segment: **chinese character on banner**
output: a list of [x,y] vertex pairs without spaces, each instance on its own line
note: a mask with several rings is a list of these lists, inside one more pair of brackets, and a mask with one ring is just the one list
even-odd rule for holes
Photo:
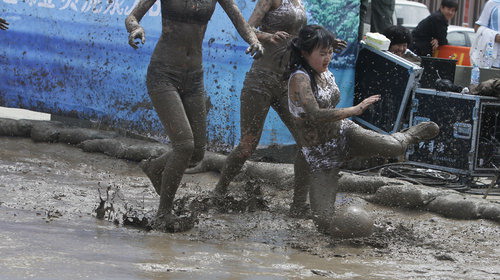
[[52,0],[40,0],[42,1],[38,3],[39,8],[40,7],[51,8],[55,8],[55,4],[52,3]]
[[35,5],[37,1],[38,0],[27,0],[25,1],[30,7]]
[[60,1],[65,2],[64,5],[58,10],[64,10],[69,8],[75,11],[78,11],[76,4],[77,2],[78,4],[78,0],[62,0]]
[[109,13],[110,15],[114,15],[115,13],[119,15],[122,15],[124,11],[124,8],[121,7],[124,1],[122,0],[116,0],[109,3],[108,2],[108,7],[104,10],[103,14]]
[[89,11],[92,10],[92,12],[96,14],[101,12],[103,7],[102,2],[102,0],[87,0],[82,7],[81,10],[84,13]]
[[132,6],[125,6],[124,14],[127,15],[129,15],[133,8],[138,4],[140,0],[134,0],[134,2]]

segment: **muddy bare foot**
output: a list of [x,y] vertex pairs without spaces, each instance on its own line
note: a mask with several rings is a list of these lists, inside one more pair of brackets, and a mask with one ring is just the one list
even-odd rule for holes
[[161,188],[162,173],[163,171],[168,157],[167,153],[157,158],[144,160],[139,163],[139,165],[143,172],[147,175],[156,191],[160,196]]
[[166,213],[162,211],[158,211],[156,216],[150,223],[150,227],[155,230],[174,233],[177,232],[184,232],[189,230],[193,228],[198,221],[196,215],[192,214],[188,216],[183,216],[179,217],[174,215],[170,213]]

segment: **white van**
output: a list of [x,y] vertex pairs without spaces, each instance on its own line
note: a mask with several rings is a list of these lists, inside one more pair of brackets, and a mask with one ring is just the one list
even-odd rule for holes
[[[401,25],[411,30],[412,30],[417,26],[419,22],[431,14],[427,6],[424,4],[416,2],[403,0],[395,0],[395,10],[393,16],[393,25]],[[369,32],[370,30],[371,4],[371,0],[370,0],[368,4],[368,8],[364,24],[364,33]]]

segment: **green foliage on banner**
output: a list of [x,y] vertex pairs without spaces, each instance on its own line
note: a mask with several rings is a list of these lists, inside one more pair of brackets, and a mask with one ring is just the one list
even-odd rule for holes
[[309,15],[310,23],[316,23],[324,26],[336,34],[338,38],[351,42],[355,42],[357,39],[357,34],[359,22],[359,10],[360,0],[306,0],[305,5]]

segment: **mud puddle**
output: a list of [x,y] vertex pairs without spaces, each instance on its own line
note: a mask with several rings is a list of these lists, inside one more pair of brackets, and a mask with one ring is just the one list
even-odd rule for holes
[[[119,190],[124,201],[136,208],[155,210],[158,199],[150,183],[135,162],[114,159],[104,155],[85,153],[74,147],[61,144],[34,143],[29,139],[1,137],[0,142],[0,264],[1,279],[78,279],[83,278],[106,279],[496,279],[500,278],[500,233],[498,224],[482,220],[467,221],[446,219],[431,213],[388,208],[370,204],[353,194],[343,194],[338,198],[339,202],[356,201],[374,214],[378,230],[372,239],[338,241],[319,234],[310,220],[291,219],[287,215],[292,190],[263,185],[262,190],[269,207],[268,211],[225,214],[209,211],[200,214],[198,224],[188,232],[174,234],[139,230],[96,219],[94,210],[99,203],[98,189],[110,186]],[[179,191],[179,196],[202,195],[212,189],[218,178],[216,172],[185,176],[183,187]]]
[[[14,210],[1,207],[0,244],[2,255],[0,266],[3,279],[76,279],[92,277],[94,279],[271,279],[316,278],[318,273],[326,273],[320,267],[337,266],[341,264],[295,251],[261,244],[238,242],[229,242],[222,245],[209,242],[199,242],[177,239],[173,236],[157,233],[147,233],[133,229],[116,227],[109,223],[87,217],[74,221],[66,221],[62,220],[47,222],[31,212]],[[343,267],[334,275],[349,279],[356,275],[350,271],[364,270],[362,265],[342,265]]]

